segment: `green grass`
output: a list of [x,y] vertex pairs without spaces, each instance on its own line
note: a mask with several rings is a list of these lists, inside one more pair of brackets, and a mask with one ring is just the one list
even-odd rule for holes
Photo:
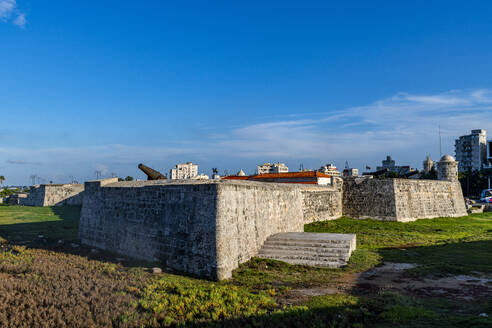
[[80,207],[75,206],[51,207],[35,207],[13,206],[0,206],[0,241],[23,242],[27,243],[37,239],[39,235],[43,235],[46,239],[53,239],[76,240],[80,214]]
[[[240,266],[229,281],[215,282],[167,273],[152,275],[143,267],[129,267],[100,258],[86,258],[93,253],[88,250],[58,247],[57,240],[76,241],[80,211],[79,207],[38,207],[0,206],[0,269],[0,322],[16,320],[14,327],[30,326],[42,317],[71,326],[84,322],[91,326],[146,327],[173,326],[192,327],[209,327],[215,323],[229,327],[492,327],[492,319],[477,316],[481,313],[492,314],[492,301],[480,299],[471,301],[405,295],[390,291],[347,292],[305,299],[291,306],[281,305],[291,289],[324,286],[333,283],[347,275],[368,270],[386,261],[421,264],[407,273],[413,275],[441,275],[479,272],[492,273],[492,213],[477,214],[462,218],[429,219],[406,223],[345,219],[307,224],[304,230],[314,232],[357,233],[357,249],[353,254],[347,267],[340,269],[325,269],[291,265],[282,262],[255,258]],[[44,235],[44,243],[39,242],[38,235]],[[27,309],[36,309],[31,313],[26,316]],[[1,317],[5,313],[9,313],[9,317]],[[18,245],[27,243],[28,247]]]
[[411,222],[388,222],[369,220],[357,220],[346,218],[337,220],[313,223],[305,226],[305,231],[310,232],[357,233],[357,249],[352,257],[349,265],[354,271],[365,270],[369,266],[385,261],[420,264],[422,265],[408,273],[424,275],[429,273],[440,274],[470,273],[477,271],[489,273],[492,271],[492,213],[485,213],[481,214],[475,214],[465,217],[449,218],[424,219]]

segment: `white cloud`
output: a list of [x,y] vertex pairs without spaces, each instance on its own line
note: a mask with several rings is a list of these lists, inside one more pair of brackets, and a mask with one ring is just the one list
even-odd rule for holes
[[2,19],[6,19],[10,17],[16,7],[16,0],[0,0],[0,18]]
[[482,89],[467,91],[455,91],[431,95],[416,95],[403,93],[362,106],[314,114],[304,113],[275,121],[263,122],[227,129],[217,128],[209,130],[214,132],[197,138],[159,146],[113,144],[109,145],[40,148],[34,149],[0,147],[0,157],[15,159],[19,163],[36,161],[43,164],[35,167],[26,165],[31,171],[14,170],[14,164],[9,174],[18,176],[21,184],[32,172],[45,177],[74,175],[81,181],[85,178],[94,178],[94,170],[138,176],[137,164],[142,162],[164,173],[177,162],[190,160],[199,162],[201,170],[219,166],[220,170],[241,168],[250,173],[259,162],[276,160],[285,161],[295,170],[301,162],[307,167],[315,168],[331,161],[341,167],[347,159],[353,167],[364,168],[366,164],[374,167],[387,155],[392,155],[399,164],[409,164],[420,169],[423,160],[428,153],[436,160],[439,155],[438,128],[440,124],[443,140],[443,153],[454,154],[454,141],[458,136],[469,133],[471,129],[483,128],[492,133],[492,90]]
[[17,165],[40,165],[42,164],[38,162],[34,162],[23,160],[9,160],[11,159],[4,161],[8,164]]
[[0,20],[4,22],[11,21],[13,24],[23,28],[27,22],[26,18],[26,14],[22,12],[18,9],[17,0],[0,0]]
[[217,142],[218,151],[224,154],[246,158],[258,158],[286,160],[293,159],[297,160],[306,159],[343,163],[347,158],[361,167],[368,162],[376,163],[387,154],[393,154],[399,162],[409,163],[418,167],[426,154],[431,154],[435,158],[439,156],[438,126],[441,126],[444,147],[443,152],[454,153],[454,140],[457,136],[469,133],[471,129],[482,128],[492,131],[492,101],[492,90],[477,90],[473,91],[455,91],[434,95],[416,95],[401,93],[365,106],[350,108],[310,119],[305,119],[255,124],[232,130],[223,138]]
[[20,13],[17,17],[18,18],[14,19],[13,24],[17,25],[18,26],[24,28],[27,22],[27,21],[24,13]]

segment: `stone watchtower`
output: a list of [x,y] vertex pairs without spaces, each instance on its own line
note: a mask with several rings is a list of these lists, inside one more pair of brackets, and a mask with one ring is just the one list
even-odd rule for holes
[[439,180],[440,180],[456,182],[458,181],[458,162],[454,160],[454,158],[448,154],[445,154],[440,160],[437,164],[438,181]]

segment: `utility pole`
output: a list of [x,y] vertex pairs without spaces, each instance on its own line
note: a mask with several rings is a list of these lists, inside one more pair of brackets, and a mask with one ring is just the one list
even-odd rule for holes
[[439,134],[439,148],[440,154],[439,158],[443,157],[442,156],[442,141],[441,132],[440,125],[438,126]]
[[100,170],[96,170],[94,173],[96,177],[96,179],[100,179],[101,173],[101,171]]

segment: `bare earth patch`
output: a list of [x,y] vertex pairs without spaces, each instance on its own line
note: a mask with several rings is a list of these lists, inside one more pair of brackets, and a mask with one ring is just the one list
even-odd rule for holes
[[398,263],[386,262],[381,266],[377,267],[362,273],[348,273],[343,275],[328,285],[308,288],[299,288],[288,291],[284,296],[282,304],[299,304],[304,302],[311,297],[316,296],[331,295],[353,291],[366,292],[388,291],[392,290],[415,296],[444,297],[453,299],[474,300],[492,295],[492,275],[476,272],[472,275],[456,275],[444,277],[428,276],[420,278],[410,277],[404,271],[417,267],[417,264],[407,263]]
[[456,298],[466,300],[474,300],[482,297],[486,297],[492,294],[492,275],[478,272],[474,272],[474,275],[455,275],[443,277],[439,277],[430,275],[419,278],[412,277],[405,274],[405,271],[416,267],[416,264],[406,263],[397,263],[385,262],[383,265],[362,273],[358,273],[348,274],[336,283],[343,285],[343,289],[384,290],[396,290],[407,294],[425,296],[434,296]]

